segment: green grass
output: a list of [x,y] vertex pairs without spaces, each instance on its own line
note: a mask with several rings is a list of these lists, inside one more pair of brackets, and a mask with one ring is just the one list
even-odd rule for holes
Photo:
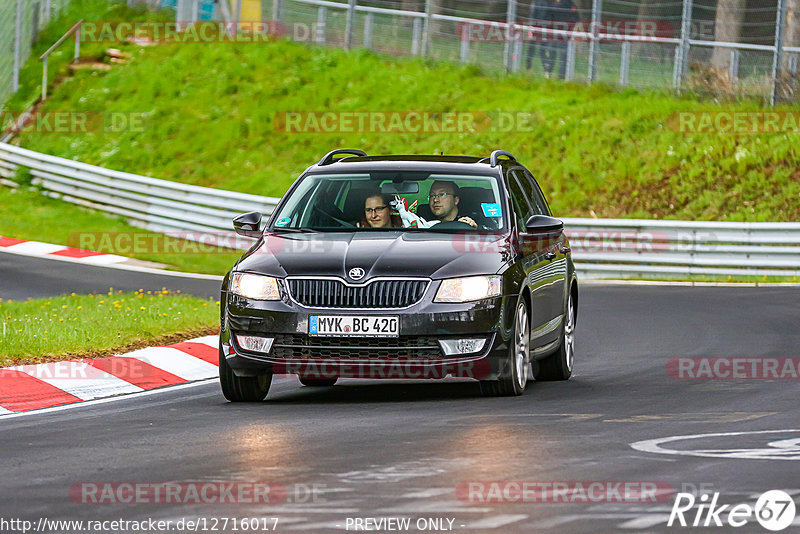
[[[33,47],[30,58],[20,71],[20,89],[5,104],[5,110],[23,111],[30,107],[41,95],[42,63],[38,58],[48,49],[76,22],[81,19],[88,21],[162,21],[174,19],[174,15],[167,11],[150,11],[143,8],[128,8],[125,2],[112,2],[108,0],[72,0],[66,8],[40,32],[38,41]],[[74,54],[74,38],[70,37],[50,55],[48,69],[49,88],[60,82],[68,74],[68,65],[72,62]],[[99,57],[107,48],[130,49],[130,45],[124,44],[93,43],[84,41],[81,45],[81,58]]]
[[[27,133],[18,139],[24,147],[113,168],[176,181],[279,197],[303,169],[333,147],[359,147],[372,154],[406,153],[489,154],[494,148],[506,148],[536,173],[556,215],[745,221],[791,221],[800,218],[800,161],[797,135],[750,135],[684,134],[670,129],[669,120],[677,112],[687,110],[757,110],[756,103],[730,103],[723,106],[654,92],[620,91],[601,85],[588,86],[527,78],[487,75],[478,68],[417,59],[387,58],[362,50],[351,52],[281,42],[273,44],[177,44],[141,49],[131,64],[104,74],[81,73],[47,102],[47,109],[143,112],[148,116],[143,132],[109,132],[63,135]],[[535,121],[526,131],[458,133],[367,133],[295,134],[276,131],[272,122],[279,111],[382,111],[403,110],[513,112],[533,113]]]
[[[48,242],[118,254],[147,261],[165,264],[171,269],[183,271],[223,275],[231,268],[241,253],[227,249],[204,247],[200,249],[196,243],[177,240],[179,253],[163,247],[155,249],[148,244],[161,235],[128,225],[120,219],[92,211],[21,188],[11,190],[0,186],[0,236]],[[104,244],[103,236],[115,237],[121,234],[131,236],[131,240],[121,241],[123,245],[138,237],[144,245],[140,247],[133,246],[122,250],[106,248],[102,246],[80,246],[89,243]]]
[[135,343],[146,344],[162,336],[182,332],[205,330],[215,327],[219,318],[217,302],[168,292],[140,292],[126,293],[111,290],[107,293],[94,295],[67,295],[44,299],[34,299],[21,302],[0,300],[0,318],[3,324],[0,340],[0,366],[33,361],[61,359],[72,356],[95,355],[99,353],[110,355],[113,350]]

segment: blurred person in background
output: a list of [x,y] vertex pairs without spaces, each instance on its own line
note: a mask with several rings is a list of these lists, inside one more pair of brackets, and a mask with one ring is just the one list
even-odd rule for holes
[[[571,31],[579,20],[579,14],[576,6],[572,0],[534,0],[531,5],[530,12],[531,23],[535,26],[543,27],[550,30],[554,29]],[[530,70],[536,46],[536,41],[539,40],[539,46],[542,64],[546,77],[551,78],[556,62],[559,62],[559,78],[564,80],[566,73],[567,51],[567,44],[570,39],[567,35],[557,35],[547,31],[539,37],[534,37],[527,51],[526,65]]]

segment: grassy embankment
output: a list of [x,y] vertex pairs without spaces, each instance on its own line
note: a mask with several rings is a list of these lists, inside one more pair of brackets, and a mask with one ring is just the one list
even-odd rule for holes
[[[110,236],[135,234],[144,243],[158,242],[161,235],[130,226],[119,218],[83,209],[21,189],[12,190],[0,186],[0,236],[12,237],[80,247],[82,235],[93,234],[92,239],[99,243],[102,237],[98,232],[109,232]],[[15,114],[27,109],[36,102],[41,93],[41,63],[37,58],[47,49],[78,19],[96,23],[103,21],[164,21],[174,17],[168,12],[148,11],[142,8],[128,9],[124,3],[110,3],[106,0],[74,0],[42,32],[38,42],[20,73],[20,90],[5,103],[4,110]],[[174,247],[154,247],[147,245],[129,250],[102,250],[153,262],[165,264],[170,268],[181,271],[224,274],[239,256],[239,252],[206,246],[199,247],[193,242],[173,240]],[[105,111],[93,105],[77,106],[59,101],[59,95],[73,91],[76,79],[91,78],[105,79],[104,72],[81,71],[73,78],[67,68],[73,57],[73,47],[70,41],[58,48],[49,58],[50,98],[43,111]],[[107,48],[116,48],[125,53],[136,54],[144,49],[130,43],[103,43],[84,41],[81,47],[81,61],[97,60]],[[3,125],[8,127],[10,118],[7,114],[3,116]],[[65,156],[81,161],[83,155],[77,154]],[[19,180],[24,183],[31,177],[22,175]],[[64,134],[46,133],[54,137]]]

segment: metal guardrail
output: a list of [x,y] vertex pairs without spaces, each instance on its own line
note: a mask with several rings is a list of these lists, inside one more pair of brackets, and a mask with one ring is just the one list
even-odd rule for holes
[[564,219],[576,263],[586,275],[601,278],[636,277],[659,277],[703,275],[740,277],[745,276],[773,276],[800,277],[800,223],[754,223],[610,219],[580,219]]
[[35,184],[50,196],[126,218],[133,225],[162,233],[179,234],[190,239],[192,232],[218,234],[231,232],[231,219],[242,212],[259,211],[265,215],[271,214],[279,199],[184,184],[126,173],[39,153],[0,142],[0,176],[12,181],[19,167],[28,169]]
[[[750,223],[569,218],[564,220],[578,270],[587,278],[661,277],[703,275],[742,276],[746,275],[800,277],[800,223]],[[230,246],[247,249],[253,241],[231,239],[231,219],[242,212],[257,211],[269,217],[280,199],[183,184],[111,170],[0,143],[0,182],[10,186],[19,166],[29,170],[35,184],[50,196],[124,217],[134,226],[208,243],[210,236],[217,236]]]

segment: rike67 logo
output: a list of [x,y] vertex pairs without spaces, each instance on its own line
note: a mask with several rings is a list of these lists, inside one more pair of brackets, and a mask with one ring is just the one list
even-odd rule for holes
[[789,494],[780,490],[770,490],[759,496],[754,506],[747,503],[742,503],[734,505],[728,504],[719,505],[719,492],[715,492],[711,498],[708,494],[703,494],[697,499],[692,493],[677,493],[667,526],[718,527],[727,526],[737,528],[755,520],[764,528],[771,531],[780,531],[785,529],[793,523],[796,512],[795,503]]

